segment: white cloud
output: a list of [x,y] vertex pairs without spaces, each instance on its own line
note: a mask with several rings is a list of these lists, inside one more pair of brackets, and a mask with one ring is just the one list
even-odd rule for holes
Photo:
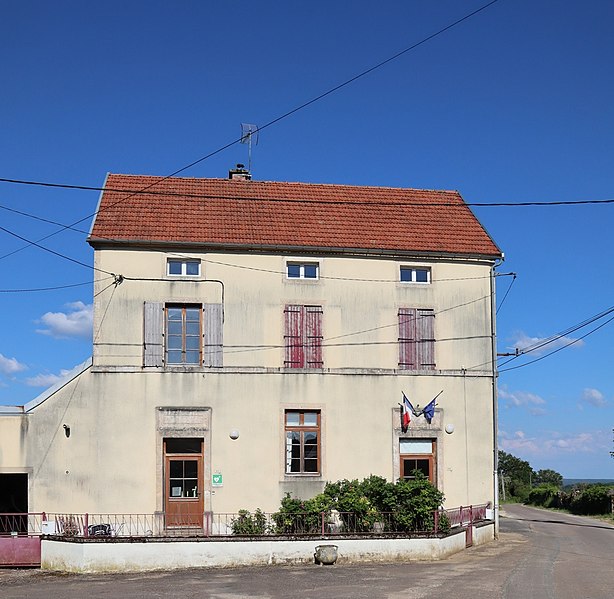
[[515,431],[512,436],[504,431],[499,431],[499,448],[505,451],[513,453],[535,454],[539,453],[539,446],[535,439],[526,437],[526,434],[522,431]]
[[[521,331],[516,331],[510,339],[511,345],[507,346],[507,349],[522,351],[532,347],[546,342],[549,338],[545,337],[532,337]],[[537,349],[530,351],[531,355],[538,356],[543,354],[568,345],[577,348],[584,345],[584,341],[569,337],[563,336]]]
[[507,407],[521,407],[527,409],[532,415],[537,416],[547,413],[544,407],[546,401],[538,395],[524,391],[520,391],[510,392],[505,386],[501,386],[498,390],[499,399],[504,401]]
[[48,312],[42,315],[39,321],[47,328],[36,329],[37,333],[48,335],[56,338],[79,337],[86,338],[92,336],[93,320],[93,305],[78,301],[72,303],[66,304],[67,312]]
[[0,372],[7,375],[11,375],[24,370],[28,368],[26,365],[21,363],[15,358],[8,358],[0,353]]
[[83,367],[83,364],[79,364],[70,369],[61,369],[59,374],[47,373],[42,373],[35,376],[27,378],[25,381],[26,385],[33,387],[44,387],[46,388],[69,380],[82,371]]
[[594,388],[584,388],[582,395],[582,401],[590,404],[596,407],[603,407],[607,405],[607,401],[603,394],[598,390]]
[[25,381],[26,385],[33,387],[43,387],[47,388],[57,383],[65,378],[70,372],[69,370],[61,370],[59,375],[50,373],[44,374],[39,374],[33,377],[26,378]]
[[609,440],[607,431],[598,431],[582,432],[571,434],[564,434],[556,432],[546,432],[539,436],[529,437],[522,431],[516,431],[512,434],[500,430],[499,435],[499,446],[502,450],[523,456],[546,455],[550,457],[575,453],[602,453],[607,450]]

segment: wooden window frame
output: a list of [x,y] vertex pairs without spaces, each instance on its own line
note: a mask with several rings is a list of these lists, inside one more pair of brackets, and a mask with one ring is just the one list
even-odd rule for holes
[[[165,364],[169,366],[190,366],[197,367],[202,365],[203,361],[203,304],[194,304],[184,303],[186,304],[167,303],[164,307],[164,327],[165,335],[164,352]],[[182,360],[179,362],[169,362],[169,351],[178,351],[173,348],[169,348],[169,339],[179,335],[169,333],[169,309],[181,309],[182,313],[181,324],[181,354]],[[190,362],[186,361],[187,352],[197,350],[188,350],[186,345],[186,339],[192,335],[187,335],[187,328],[186,311],[187,309],[197,310],[199,315],[198,338],[198,362]]]
[[435,487],[437,484],[437,475],[436,471],[437,459],[437,442],[433,439],[410,439],[414,441],[423,441],[431,443],[431,453],[411,453],[407,454],[403,453],[399,453],[399,473],[400,479],[409,480],[413,480],[413,477],[404,477],[404,462],[407,460],[427,460],[429,463],[429,480]]
[[[284,412],[284,452],[285,462],[284,471],[286,476],[321,476],[321,410],[311,409],[300,410],[294,409],[286,409]],[[291,466],[287,462],[287,446],[288,433],[296,433],[297,431],[300,435],[300,456],[299,461],[300,470],[296,472],[290,471]],[[305,466],[305,448],[304,433],[308,432],[316,433],[317,437],[316,450],[316,471],[306,471]],[[317,414],[317,421],[316,425],[304,425],[304,417],[306,413]],[[288,424],[288,414],[299,414],[299,425]]]

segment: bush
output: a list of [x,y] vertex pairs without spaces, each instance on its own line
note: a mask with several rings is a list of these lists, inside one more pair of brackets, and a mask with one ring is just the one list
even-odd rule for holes
[[[420,471],[414,471],[414,480],[400,480],[396,483],[392,483],[381,477],[372,475],[362,481],[345,479],[326,484],[323,492],[308,500],[293,498],[288,492],[282,499],[279,510],[272,515],[274,526],[268,531],[282,534],[318,534],[324,527],[341,525],[341,530],[348,532],[368,532],[378,527],[382,530],[423,531],[434,529],[433,513],[441,507],[444,497]],[[234,534],[264,534],[266,527],[266,518],[258,509],[253,516],[246,510],[242,510],[232,524]],[[439,524],[439,530],[446,533],[451,524],[446,515],[441,514]]]
[[550,508],[551,507],[561,507],[563,502],[562,503],[561,493],[556,485],[548,484],[542,484],[532,489],[529,493],[526,502],[533,505],[541,506]]
[[605,485],[590,485],[582,490],[578,493],[572,493],[572,497],[569,508],[572,513],[586,515],[609,514],[611,510],[611,499],[609,493],[612,487]]
[[395,516],[396,525],[399,530],[415,531],[422,530],[430,530],[434,529],[433,512],[440,507],[444,499],[443,495],[420,471],[414,471],[415,478],[411,480],[399,480],[395,486],[396,503]]
[[239,510],[238,517],[231,521],[231,526],[233,534],[238,535],[263,535],[267,531],[266,516],[258,507],[253,515],[247,510]]

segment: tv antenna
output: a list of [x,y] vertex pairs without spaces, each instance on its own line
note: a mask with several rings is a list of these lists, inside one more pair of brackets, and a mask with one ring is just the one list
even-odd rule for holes
[[241,140],[240,140],[242,144],[248,144],[248,171],[252,172],[251,171],[252,144],[257,146],[259,137],[259,130],[258,126],[254,124],[242,123],[241,125],[242,131]]

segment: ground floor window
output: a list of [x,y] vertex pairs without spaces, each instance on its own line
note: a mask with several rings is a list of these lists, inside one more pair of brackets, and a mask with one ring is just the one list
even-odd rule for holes
[[285,415],[285,452],[286,460],[285,473],[290,474],[320,474],[320,411],[286,410]]
[[431,439],[402,439],[399,440],[400,465],[400,478],[407,480],[415,479],[416,471],[423,473],[434,484],[436,484],[436,442]]

